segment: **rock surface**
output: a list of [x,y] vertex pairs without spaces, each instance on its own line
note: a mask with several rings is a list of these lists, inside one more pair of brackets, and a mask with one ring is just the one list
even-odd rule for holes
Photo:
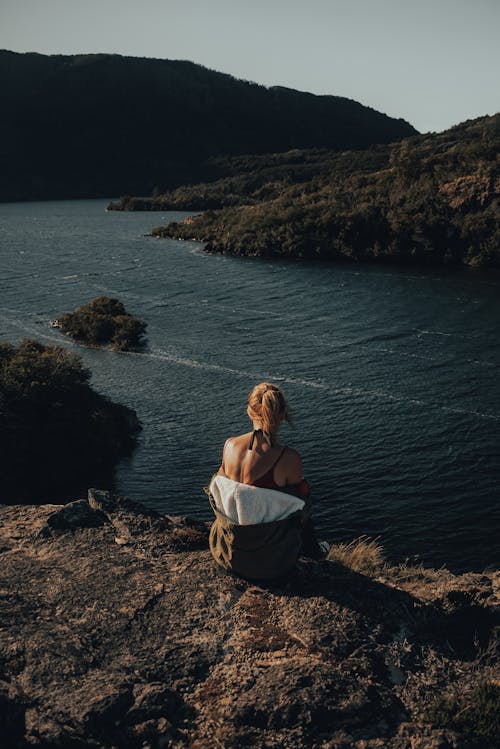
[[442,726],[431,709],[441,696],[468,698],[480,684],[500,685],[493,634],[498,621],[498,573],[454,575],[449,572],[407,567],[384,568],[375,580],[336,563],[300,561],[290,578],[271,585],[254,584],[224,573],[213,563],[207,548],[207,527],[185,518],[162,516],[138,504],[92,489],[88,498],[63,506],[0,506],[0,721],[5,747],[95,747],[100,749],[147,747],[210,749],[243,747],[432,749],[494,746],[458,721]]

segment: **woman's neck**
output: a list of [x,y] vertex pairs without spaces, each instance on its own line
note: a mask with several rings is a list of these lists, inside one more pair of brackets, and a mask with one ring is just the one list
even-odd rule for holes
[[275,445],[276,441],[277,432],[270,433],[264,432],[261,422],[257,421],[253,421],[252,424],[254,433],[255,432],[261,431],[263,435],[265,440],[269,442],[270,445]]

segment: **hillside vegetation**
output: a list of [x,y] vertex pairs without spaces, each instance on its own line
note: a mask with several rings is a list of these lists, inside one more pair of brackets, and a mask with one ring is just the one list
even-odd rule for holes
[[114,403],[94,390],[90,385],[90,372],[83,367],[80,358],[58,346],[44,345],[35,340],[24,340],[17,346],[4,342],[0,343],[0,446],[3,469],[0,490],[0,503],[53,501],[77,491],[79,487],[98,482],[102,485],[111,485],[115,466],[121,458],[131,454],[141,427],[134,411],[126,406]]
[[[374,146],[364,151],[316,154],[316,164],[307,162],[313,154],[305,154],[300,169],[317,168],[316,173],[303,179],[291,163],[273,169],[268,165],[227,177],[225,181],[184,188],[186,208],[190,196],[193,210],[202,208],[203,200],[224,206],[224,195],[230,195],[231,205],[153,230],[153,235],[205,241],[207,250],[232,254],[322,259],[380,260],[500,266],[500,114],[465,122],[442,133],[417,136],[392,144]],[[164,202],[179,200],[182,190],[163,196]]]
[[417,133],[412,126],[400,119],[394,119],[344,97],[314,95],[280,87],[268,88],[184,61],[123,57],[116,55],[46,55],[0,51],[0,82],[2,93],[2,117],[0,121],[0,200],[16,200],[146,194],[195,181],[220,177],[219,166],[210,159],[227,155],[270,152],[315,147],[335,149],[362,148],[372,143],[393,141]]
[[364,151],[348,151],[350,159],[339,158],[338,152],[325,149],[296,149],[283,153],[277,153],[219,158],[211,162],[220,173],[220,178],[204,183],[183,185],[172,190],[146,197],[130,196],[122,196],[119,200],[110,202],[106,209],[121,211],[143,211],[188,210],[200,211],[238,205],[253,205],[279,196],[290,186],[307,181],[322,174],[327,174],[340,166],[353,172],[357,169],[377,158],[377,147]]

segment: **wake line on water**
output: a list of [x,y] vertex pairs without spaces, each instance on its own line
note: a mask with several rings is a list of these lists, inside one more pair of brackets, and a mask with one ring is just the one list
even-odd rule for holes
[[[256,380],[268,379],[287,384],[291,384],[325,391],[338,395],[352,396],[362,398],[378,398],[383,400],[431,409],[433,408],[448,413],[471,416],[494,421],[500,421],[500,414],[491,414],[480,411],[448,406],[392,394],[385,391],[380,391],[349,387],[343,387],[327,382],[278,374],[271,374],[264,372],[258,373],[236,369],[213,363],[204,362],[159,349],[141,352],[113,352],[103,349],[103,351],[117,355],[156,359],[191,368],[223,373]],[[46,334],[35,328],[27,325],[23,321],[0,315],[0,320],[32,334],[60,345],[65,345],[71,348],[78,348],[78,345],[66,337]],[[4,307],[3,311],[15,312]]]
[[16,327],[26,333],[31,334],[36,338],[42,338],[51,342],[57,345],[65,345],[71,348],[76,348],[78,347],[76,343],[61,334],[55,334],[43,333],[40,329],[33,326],[28,325],[20,319],[13,319],[4,315],[0,315],[0,321],[7,323],[9,325]]
[[[270,317],[281,321],[301,321],[305,324],[311,325],[311,319],[300,314],[276,312],[271,310],[257,310],[253,308],[209,302],[205,299],[188,302],[166,302],[163,295],[146,298],[145,296],[126,289],[119,290],[97,283],[92,283],[92,288],[105,293],[124,297],[151,304],[155,307],[163,307],[192,308],[208,310],[212,309],[223,312],[241,312],[250,314],[254,316]],[[476,336],[460,333],[426,329],[415,328],[411,330],[419,336],[425,335],[458,338],[462,340],[475,340]],[[371,332],[379,331],[387,335],[386,327],[372,327]],[[336,318],[321,317],[322,321],[330,319],[334,323]],[[316,335],[309,337],[322,338],[329,334]],[[72,279],[77,276],[66,276],[62,279]],[[486,362],[487,367],[494,363]],[[401,337],[401,331],[395,337]],[[470,359],[468,363],[477,363]],[[362,328],[362,323],[357,326]]]
[[431,409],[436,409],[449,413],[472,416],[495,421],[500,421],[500,414],[489,414],[484,412],[431,403],[418,399],[414,399],[396,395],[387,392],[340,386],[330,383],[303,378],[277,374],[259,373],[236,369],[217,364],[200,361],[174,353],[167,352],[161,349],[157,349],[147,352],[118,352],[122,356],[144,357],[167,361],[174,364],[191,368],[223,373],[251,379],[255,381],[264,378],[278,382],[322,390],[338,395],[354,396],[361,398],[377,398],[392,402],[396,402]]
[[[331,350],[340,351],[354,347],[358,350],[362,350],[368,353],[379,352],[407,358],[411,358],[426,361],[432,361],[445,365],[449,362],[442,361],[437,357],[388,348],[376,347],[357,341],[333,342],[329,333],[309,334],[309,338],[317,341]],[[5,317],[0,315],[0,320],[38,336],[56,343],[69,342],[68,338],[55,335],[42,334],[39,329],[28,325],[16,316],[19,310],[3,307],[0,311],[10,313],[14,318]],[[460,363],[483,367],[494,367],[499,366],[498,362],[483,360],[466,359]],[[280,336],[296,337],[296,330],[280,329]],[[452,336],[457,334],[434,331],[427,331],[423,330],[419,332],[437,335]],[[177,303],[173,302],[172,306],[176,306],[180,308],[198,306],[196,303]],[[391,340],[395,337],[404,338],[407,333],[399,333],[392,335],[385,333],[383,337]],[[212,305],[208,306],[215,306],[236,312],[236,308],[231,308],[221,305]],[[269,313],[276,318],[284,318],[281,313]],[[257,314],[267,315],[268,313],[251,310]],[[138,295],[127,293],[129,295],[139,299]],[[43,324],[45,320],[41,319],[38,323]],[[383,331],[382,327],[373,329]],[[119,293],[112,290],[108,290],[112,293]],[[31,317],[39,317],[32,314]],[[293,316],[296,320],[299,316]]]
[[463,339],[475,340],[475,336],[468,335],[461,333],[457,333],[434,330],[421,329],[415,328],[414,331],[421,335],[433,335],[447,337],[457,337]]

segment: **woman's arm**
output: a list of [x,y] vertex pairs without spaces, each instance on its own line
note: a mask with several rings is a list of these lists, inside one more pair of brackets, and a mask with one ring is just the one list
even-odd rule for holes
[[303,477],[302,461],[298,453],[294,450],[290,450],[290,461],[287,465],[287,479],[288,489],[296,496],[304,500],[305,504],[302,514],[302,547],[301,554],[314,559],[319,559],[324,558],[325,554],[318,542],[314,528],[312,519],[310,493],[310,488],[307,482]]
[[301,457],[294,449],[287,447],[282,458],[282,468],[285,474],[286,485],[294,486],[299,484],[303,479],[303,469]]
[[221,464],[217,472],[219,474],[226,475],[225,473],[225,469],[224,462],[225,458],[226,448],[230,442],[231,438],[228,438],[225,443],[223,448]]

